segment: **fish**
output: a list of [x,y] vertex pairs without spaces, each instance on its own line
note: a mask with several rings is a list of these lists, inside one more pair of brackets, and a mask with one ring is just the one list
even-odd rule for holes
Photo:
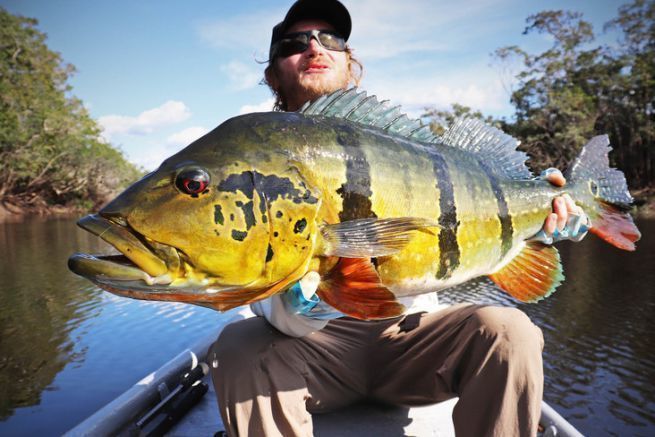
[[555,197],[568,193],[586,213],[593,224],[589,231],[622,250],[633,251],[640,234],[629,213],[633,201],[622,172],[609,166],[608,153],[612,150],[607,135],[592,137],[566,172],[567,184],[560,188],[533,176],[516,139],[476,119],[459,119],[443,135],[436,135],[419,120],[410,119],[401,109],[355,88],[326,95],[296,111],[252,113],[231,118],[168,159],[96,213],[79,219],[78,225],[114,246],[121,254],[105,256],[77,253],[68,259],[69,269],[111,293],[137,299],[184,302],[224,311],[284,292],[309,271],[319,272],[320,279],[317,296],[343,314],[367,321],[400,316],[405,309],[398,298],[443,290],[481,276],[488,276],[497,286],[521,302],[536,302],[553,293],[565,277],[557,248],[531,239],[541,228]]

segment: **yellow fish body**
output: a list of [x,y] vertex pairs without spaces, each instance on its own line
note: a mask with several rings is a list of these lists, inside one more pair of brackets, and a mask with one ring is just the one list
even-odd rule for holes
[[568,185],[560,189],[534,177],[525,165],[526,154],[516,150],[516,140],[475,120],[459,121],[440,138],[385,103],[353,90],[336,92],[309,105],[297,113],[256,113],[230,119],[180,152],[164,161],[159,168],[131,186],[96,215],[83,218],[78,224],[114,245],[124,256],[106,258],[76,253],[68,260],[71,269],[109,291],[134,298],[188,302],[225,310],[282,292],[311,269],[319,272],[323,279],[317,295],[346,315],[366,319],[393,317],[404,311],[395,298],[440,290],[484,274],[521,301],[536,301],[551,293],[563,279],[557,248],[526,241],[540,229],[555,196],[568,192],[592,218],[592,231],[621,249],[632,250],[640,235],[627,211],[632,200],[622,173],[608,166],[609,141],[605,135],[591,140],[567,173]]

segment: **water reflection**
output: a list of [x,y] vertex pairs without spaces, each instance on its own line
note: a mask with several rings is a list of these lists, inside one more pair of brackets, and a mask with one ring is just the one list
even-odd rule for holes
[[95,251],[99,250],[98,239],[84,233],[72,232],[70,221],[55,220],[45,221],[34,220],[23,223],[11,223],[0,226],[0,252],[3,258],[0,264],[0,384],[3,388],[0,394],[0,419],[8,417],[16,407],[28,406],[39,402],[40,394],[71,359],[83,359],[71,356],[73,346],[69,334],[80,322],[98,313],[99,297],[88,286],[67,273],[66,264],[67,254],[77,248],[83,248]]

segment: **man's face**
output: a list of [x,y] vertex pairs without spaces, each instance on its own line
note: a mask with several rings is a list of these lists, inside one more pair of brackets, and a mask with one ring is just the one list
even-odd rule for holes
[[[273,74],[267,78],[272,87],[278,91],[287,101],[287,110],[293,111],[297,109],[307,101],[316,99],[322,95],[347,87],[350,79],[350,73],[348,63],[348,56],[346,52],[334,51],[323,48],[313,37],[304,52],[286,57],[279,57],[275,59],[273,66]],[[335,31],[331,25],[321,20],[303,20],[296,23],[289,28],[287,33],[307,31],[315,29]]]

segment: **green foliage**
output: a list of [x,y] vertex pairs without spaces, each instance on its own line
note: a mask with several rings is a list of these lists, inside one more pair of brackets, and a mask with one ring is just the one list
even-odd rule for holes
[[567,11],[544,11],[528,17],[524,34],[535,33],[548,34],[553,41],[553,46],[541,54],[528,54],[517,46],[503,47],[494,53],[501,62],[519,58],[524,68],[516,77],[519,85],[512,94],[511,100],[515,107],[516,122],[504,125],[509,132],[522,140],[523,148],[542,166],[565,167],[591,136],[608,133],[614,148],[613,158],[626,175],[631,186],[636,188],[652,185],[655,175],[654,170],[655,156],[652,147],[655,137],[653,130],[654,50],[655,26],[653,1],[637,0],[620,8],[618,17],[607,24],[622,31],[623,39],[616,47],[592,46],[595,37],[591,24],[583,20],[581,14]]
[[0,201],[32,206],[65,205],[91,203],[95,206],[105,201],[128,181],[139,177],[140,171],[126,161],[120,152],[100,140],[99,128],[78,99],[69,96],[71,87],[66,83],[75,68],[64,63],[59,54],[49,50],[45,42],[46,36],[36,29],[37,20],[12,15],[0,7],[0,160],[2,167],[0,174]]
[[474,118],[482,120],[489,124],[494,124],[496,123],[491,116],[485,116],[479,111],[475,111],[471,108],[454,102],[451,106],[451,110],[440,110],[436,108],[425,108],[425,112],[421,116],[422,119],[426,120],[433,132],[438,135],[443,134],[448,126],[452,125],[457,118]]

